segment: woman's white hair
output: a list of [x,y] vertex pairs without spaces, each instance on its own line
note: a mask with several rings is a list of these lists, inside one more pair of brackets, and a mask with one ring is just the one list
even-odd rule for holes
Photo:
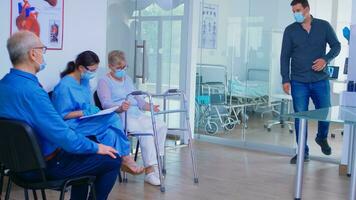
[[14,66],[23,63],[27,61],[28,57],[28,52],[37,45],[39,45],[40,41],[38,37],[33,33],[29,31],[21,31],[14,33],[7,41],[7,48],[9,55],[11,61]]

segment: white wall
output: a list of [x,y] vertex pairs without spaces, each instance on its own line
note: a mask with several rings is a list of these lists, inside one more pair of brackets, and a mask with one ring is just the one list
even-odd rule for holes
[[[47,51],[45,57],[47,64],[47,68],[38,74],[41,83],[47,91],[51,90],[59,80],[59,72],[65,68],[67,62],[75,59],[76,55],[85,50],[91,50],[98,54],[101,61],[99,75],[101,75],[106,67],[106,31],[107,9],[107,0],[65,0],[64,11],[64,31],[63,50],[55,50]],[[10,34],[10,0],[2,0],[0,3],[0,47],[0,78],[4,76],[9,70],[11,66],[6,49],[6,41]]]
[[8,54],[6,48],[6,41],[9,36],[10,32],[10,1],[1,1],[0,4],[0,53],[0,77],[1,77],[6,73],[8,72],[11,65]]

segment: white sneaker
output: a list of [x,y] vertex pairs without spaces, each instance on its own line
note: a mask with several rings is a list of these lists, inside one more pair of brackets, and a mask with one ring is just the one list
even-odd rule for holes
[[157,173],[153,172],[152,173],[146,174],[144,180],[146,182],[154,186],[159,186],[160,184],[160,180],[155,174]]
[[[159,179],[160,179],[159,176],[159,171],[158,166],[154,166],[154,170],[155,176]],[[164,179],[164,175],[162,173],[162,175]]]

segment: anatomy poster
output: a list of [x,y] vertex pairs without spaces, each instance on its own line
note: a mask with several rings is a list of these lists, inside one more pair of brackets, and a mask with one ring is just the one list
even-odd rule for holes
[[51,49],[56,50],[62,49],[63,45],[63,26],[64,0],[11,0],[11,34],[20,30],[28,30],[34,33],[41,38],[41,40],[47,48]]
[[201,16],[202,21],[201,21],[199,46],[200,48],[211,49],[216,49],[217,47],[217,38],[218,18],[218,5],[213,4],[209,4],[204,3],[202,6]]

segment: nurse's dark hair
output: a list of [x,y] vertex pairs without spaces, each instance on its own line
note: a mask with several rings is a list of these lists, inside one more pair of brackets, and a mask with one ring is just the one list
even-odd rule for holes
[[91,51],[84,51],[77,56],[75,61],[71,61],[67,63],[67,65],[66,69],[62,72],[61,71],[60,77],[62,78],[67,75],[73,72],[81,66],[87,67],[92,65],[99,64],[100,61],[98,55],[95,53]]
[[290,5],[293,6],[299,4],[300,4],[304,7],[302,8],[310,7],[309,4],[308,0],[293,0]]

